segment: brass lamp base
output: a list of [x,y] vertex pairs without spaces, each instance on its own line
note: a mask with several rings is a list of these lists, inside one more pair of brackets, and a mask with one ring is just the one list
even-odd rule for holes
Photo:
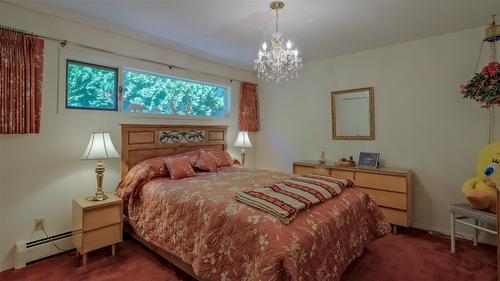
[[103,201],[109,198],[108,197],[108,196],[104,194],[99,196],[98,194],[97,196],[97,192],[95,195],[84,198],[88,201]]
[[103,162],[100,159],[97,163],[96,170],[95,168],[97,183],[97,189],[96,193],[92,196],[86,197],[87,202],[88,201],[103,201],[107,199],[108,197],[103,191],[102,187],[104,172],[105,170]]
[[244,167],[245,163],[245,150],[243,147],[241,150],[241,156],[242,164]]

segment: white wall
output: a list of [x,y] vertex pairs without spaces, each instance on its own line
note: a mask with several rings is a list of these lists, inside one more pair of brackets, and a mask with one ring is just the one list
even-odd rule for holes
[[[239,84],[216,80],[208,76],[202,77],[160,68],[156,65],[140,63],[113,56],[71,48],[59,49],[59,45],[52,41],[45,41],[45,52],[41,133],[37,135],[0,135],[0,258],[1,262],[0,271],[13,266],[13,248],[16,241],[40,237],[41,233],[33,233],[34,217],[45,217],[49,235],[71,230],[71,198],[93,193],[96,187],[93,161],[80,161],[79,157],[85,148],[89,138],[89,133],[98,129],[110,132],[114,143],[120,152],[120,123],[204,124],[229,124],[228,138],[230,142],[236,137],[238,116]],[[58,113],[58,67],[59,51],[63,55],[67,53],[83,52],[93,59],[103,59],[150,68],[155,71],[175,74],[191,78],[231,85],[232,101],[232,113],[230,118],[201,120],[157,119],[132,118],[120,113],[69,113],[63,110]],[[254,73],[220,64],[207,60],[77,23],[0,2],[0,23],[31,31],[40,34],[61,38],[132,55],[192,68],[211,73],[251,81],[256,79]],[[119,179],[119,160],[106,161],[105,187],[106,191],[113,191]],[[254,161],[254,151],[249,149],[247,155],[250,166]],[[238,156],[238,151],[230,145],[229,150],[234,156]]]
[[[321,150],[325,150],[329,159],[333,160],[340,156],[358,155],[360,151],[381,152],[384,166],[410,168],[415,172],[415,214],[413,225],[444,231],[448,229],[447,205],[451,202],[465,202],[460,189],[464,180],[473,174],[476,155],[487,139],[487,113],[472,101],[462,99],[457,87],[471,76],[483,32],[483,28],[464,31],[334,58],[306,63],[298,79],[278,84],[269,83],[259,86],[261,129],[256,135],[254,150],[248,150],[248,163],[263,168],[291,171],[292,161],[318,158]],[[119,123],[218,124],[230,124],[229,141],[235,137],[237,128],[238,100],[238,83],[232,84],[232,117],[218,121],[131,118],[120,114],[57,113],[59,45],[46,40],[41,135],[0,136],[0,271],[13,266],[13,246],[16,241],[41,236],[33,231],[34,217],[45,217],[49,235],[70,230],[71,218],[71,198],[93,192],[95,184],[92,161],[85,162],[77,160],[88,142],[89,132],[100,128],[110,132],[119,151]],[[250,81],[256,81],[253,73],[220,64],[80,24],[17,7],[0,1],[0,23],[52,36],[135,55]],[[330,91],[368,86],[375,87],[376,141],[331,141]],[[106,161],[105,189],[111,192],[119,179],[119,160]],[[89,51],[89,56],[127,63],[131,61]],[[156,66],[140,64],[158,71],[169,72]],[[74,49],[64,49],[61,53],[82,52]],[[230,147],[230,152],[237,156],[237,150]],[[210,77],[191,77],[206,80]]]
[[[472,101],[463,99],[458,91],[459,85],[469,79],[473,73],[484,29],[479,28],[328,59],[305,63],[304,68],[298,79],[287,82],[260,84],[259,91],[261,111],[261,130],[256,137],[256,165],[261,168],[291,171],[293,161],[319,158],[321,150],[325,150],[328,159],[334,161],[337,157],[353,155],[356,160],[360,151],[380,152],[383,164],[388,167],[408,168],[414,171],[414,197],[415,215],[413,221],[414,226],[447,232],[449,228],[448,204],[454,202],[466,202],[461,190],[462,183],[473,174],[477,154],[488,139],[488,113]],[[371,86],[375,88],[376,141],[332,141],[330,91],[357,88]],[[497,122],[496,131],[500,130]]]

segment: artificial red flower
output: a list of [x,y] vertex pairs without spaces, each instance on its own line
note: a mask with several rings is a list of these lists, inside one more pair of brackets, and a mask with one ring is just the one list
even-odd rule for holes
[[500,68],[500,64],[497,62],[492,62],[487,65],[481,70],[481,74],[491,76],[495,75],[499,72]]
[[492,62],[487,65],[483,67],[480,73],[476,73],[468,82],[460,86],[460,91],[464,98],[469,98],[474,100],[480,103],[482,108],[488,108],[492,106],[500,104],[500,63],[496,62]]

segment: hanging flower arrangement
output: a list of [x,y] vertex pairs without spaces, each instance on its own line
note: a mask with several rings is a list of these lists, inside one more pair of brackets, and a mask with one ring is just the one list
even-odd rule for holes
[[482,108],[488,108],[494,105],[500,104],[500,64],[497,62],[491,62],[482,69],[480,73],[476,73],[471,80],[470,80],[465,84],[460,86],[460,91],[464,98],[468,98],[473,99],[480,103]]

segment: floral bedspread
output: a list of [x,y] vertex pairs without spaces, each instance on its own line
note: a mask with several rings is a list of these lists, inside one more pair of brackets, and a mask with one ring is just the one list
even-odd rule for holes
[[386,235],[390,230],[389,224],[384,221],[382,213],[368,195],[356,188],[346,188],[339,196],[301,212],[292,223],[286,225],[273,216],[236,201],[234,197],[235,191],[254,189],[292,176],[278,172],[251,169],[238,166],[220,168],[217,173],[200,173],[195,177],[174,180],[164,177],[154,178],[145,183],[138,183],[125,193],[122,186],[118,187],[117,194],[128,201],[127,209],[131,224],[135,231],[147,241],[173,254],[192,266],[196,275],[202,280],[277,280],[338,280],[349,263],[361,255],[365,247],[370,241]]

